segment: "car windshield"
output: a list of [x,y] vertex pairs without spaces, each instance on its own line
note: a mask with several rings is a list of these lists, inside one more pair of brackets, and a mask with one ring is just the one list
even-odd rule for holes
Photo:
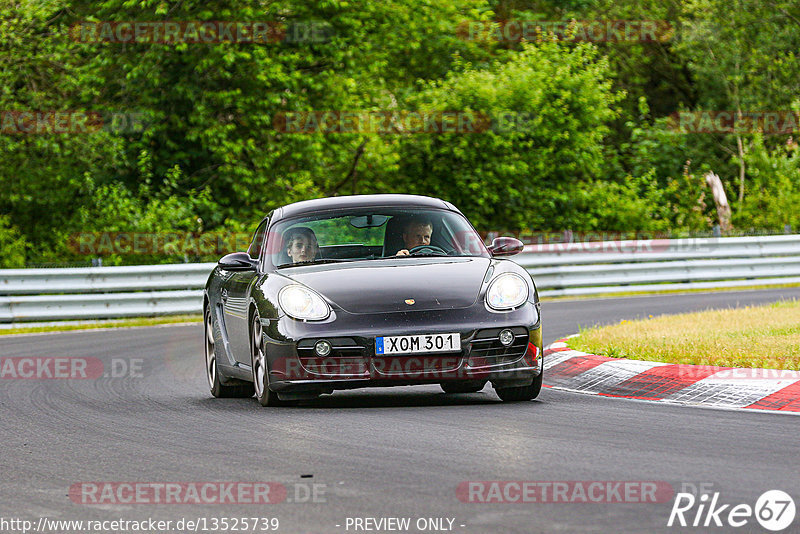
[[270,229],[266,251],[267,261],[276,267],[350,261],[358,261],[391,258],[401,262],[406,258],[422,256],[490,256],[479,235],[462,215],[451,211],[432,209],[371,208],[359,209],[318,214],[279,221]]

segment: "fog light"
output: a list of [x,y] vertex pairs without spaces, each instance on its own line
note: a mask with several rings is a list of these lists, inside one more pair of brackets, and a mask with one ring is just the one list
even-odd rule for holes
[[514,335],[511,330],[505,329],[500,332],[499,337],[500,343],[505,346],[509,346],[513,343],[514,339]]
[[329,342],[323,340],[319,340],[314,346],[317,356],[322,357],[328,356],[330,353],[332,348]]

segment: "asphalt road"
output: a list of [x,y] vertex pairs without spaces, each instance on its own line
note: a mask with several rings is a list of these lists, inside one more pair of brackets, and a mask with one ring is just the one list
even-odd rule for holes
[[[674,406],[545,390],[535,402],[503,405],[488,387],[478,394],[445,396],[435,385],[339,392],[302,407],[262,409],[254,399],[210,399],[202,365],[202,326],[191,325],[0,338],[0,357],[68,356],[102,360],[104,371],[126,376],[79,380],[0,380],[0,425],[3,437],[0,458],[0,532],[18,532],[8,520],[45,518],[84,520],[205,518],[208,527],[214,518],[279,518],[278,533],[391,532],[355,527],[355,518],[411,518],[410,532],[446,532],[416,523],[419,518],[452,518],[452,531],[465,533],[604,532],[666,532],[674,497],[655,503],[487,503],[461,502],[455,488],[468,481],[584,481],[655,481],[667,483],[676,491],[697,486],[719,493],[719,504],[753,504],[765,490],[785,490],[800,504],[798,444],[799,419],[794,416]],[[578,326],[688,310],[745,305],[800,297],[799,289],[547,302],[543,306],[547,342],[577,331]],[[78,504],[66,495],[75,483],[130,482],[268,481],[285,485],[288,499],[278,504]],[[713,532],[765,532],[752,517],[743,528],[711,528]],[[317,502],[303,502],[312,483],[317,485]],[[785,532],[800,531],[800,516]],[[88,532],[96,530],[61,528],[58,532]],[[685,515],[692,522],[698,506]],[[700,533],[703,528],[676,529]]]

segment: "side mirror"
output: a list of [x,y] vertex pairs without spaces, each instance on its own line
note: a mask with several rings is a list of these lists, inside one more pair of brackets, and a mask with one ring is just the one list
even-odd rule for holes
[[509,237],[498,237],[493,240],[492,245],[488,249],[493,257],[508,256],[514,255],[522,251],[524,247],[523,242],[515,238]]
[[222,257],[218,262],[218,266],[224,270],[233,271],[245,271],[256,270],[257,264],[257,260],[250,257],[248,253],[244,252],[235,252]]

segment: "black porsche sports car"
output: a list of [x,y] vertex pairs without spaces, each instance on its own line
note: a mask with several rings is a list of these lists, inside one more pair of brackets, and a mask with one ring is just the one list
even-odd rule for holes
[[213,397],[249,397],[255,394],[263,406],[279,405],[343,389],[438,383],[446,393],[479,392],[489,381],[502,401],[523,401],[535,398],[541,390],[543,369],[540,306],[536,287],[526,270],[503,257],[519,253],[524,245],[515,238],[496,238],[488,248],[462,213],[450,203],[436,198],[407,195],[368,195],[309,200],[272,210],[258,225],[248,251],[229,254],[221,258],[207,281],[204,299],[205,365]]

